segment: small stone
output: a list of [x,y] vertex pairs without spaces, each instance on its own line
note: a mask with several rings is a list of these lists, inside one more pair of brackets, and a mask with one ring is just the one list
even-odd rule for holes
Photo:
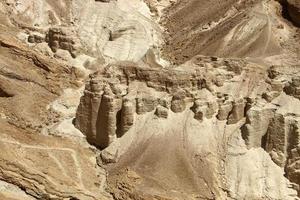
[[218,120],[227,120],[230,112],[232,109],[232,103],[230,102],[228,102],[224,104],[219,106],[219,110],[217,116]]
[[271,91],[273,92],[266,92],[262,94],[262,98],[264,98],[267,102],[271,102],[277,97],[281,94],[280,93],[275,91]]
[[186,105],[184,100],[173,100],[171,103],[171,109],[174,113],[178,113],[182,112],[186,109]]
[[102,151],[100,155],[100,158],[103,164],[117,163],[115,162],[117,162],[118,154],[118,150],[112,151],[106,149]]
[[162,106],[158,106],[156,109],[155,114],[157,116],[160,118],[166,118],[164,119],[168,118],[168,114],[169,110],[166,108]]

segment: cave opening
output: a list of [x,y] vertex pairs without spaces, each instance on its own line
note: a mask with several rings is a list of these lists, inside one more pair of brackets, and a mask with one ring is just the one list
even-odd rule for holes
[[295,22],[292,18],[290,14],[288,1],[286,0],[279,0],[280,5],[281,3],[282,9],[281,13],[283,17],[294,25],[294,26],[299,27],[300,27],[300,24],[295,23]]
[[261,139],[261,149],[262,147],[265,151],[267,146],[267,141],[268,137],[267,139],[268,135],[267,137],[268,134],[267,133],[264,135],[263,136]]

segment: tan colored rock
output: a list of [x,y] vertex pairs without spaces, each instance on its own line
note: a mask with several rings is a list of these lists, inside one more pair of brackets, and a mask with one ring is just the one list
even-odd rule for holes
[[[135,114],[142,115],[155,111],[157,115],[166,118],[169,107],[174,113],[180,113],[186,110],[190,104],[194,101],[192,97],[201,89],[205,89],[204,78],[199,72],[197,68],[189,72],[183,72],[177,69],[171,70],[151,69],[142,67],[132,63],[124,63],[124,65],[119,64],[106,67],[103,71],[97,72],[91,75],[91,79],[87,82],[84,95],[81,99],[77,112],[76,123],[76,127],[86,135],[89,142],[97,145],[103,148],[107,147],[111,142],[115,136],[120,137],[124,135],[135,123],[133,119]],[[216,103],[208,102],[205,114],[208,118],[212,118],[217,108]],[[157,108],[158,104],[166,108],[166,110]],[[121,109],[120,104],[123,100],[123,105]],[[209,76],[207,82],[210,81]],[[93,110],[90,113],[89,109]]]
[[76,36],[74,30],[62,27],[58,27],[56,28],[50,28],[48,34],[47,32],[46,40],[53,52],[55,52],[59,49],[67,50],[73,56],[71,57],[76,57],[78,54],[80,50],[81,46],[80,41]]
[[9,0],[0,2],[0,177],[5,183],[4,189],[0,180],[0,199],[60,199],[65,200],[78,199],[153,200],[172,199],[176,200],[217,199],[273,199],[298,200],[300,191],[299,172],[299,118],[300,114],[299,87],[299,34],[297,28],[282,17],[282,7],[278,2],[263,0],[212,0],[208,1],[190,0],[119,0],[115,1],[75,0]]
[[233,102],[233,107],[231,111],[230,112],[228,119],[227,124],[234,124],[238,122],[242,119],[244,118],[245,114],[245,104],[244,99],[238,99]]
[[136,103],[136,108],[137,114],[145,114],[145,113],[153,111],[157,105],[158,104],[157,99],[154,98],[154,97],[148,96],[150,97],[145,97],[137,98]]
[[167,119],[168,117],[168,115],[169,109],[166,108],[162,106],[158,106],[156,109],[155,114],[157,116],[160,118],[164,118]]
[[193,107],[192,105],[191,109],[194,113],[194,117],[195,119],[200,121],[201,122],[202,122],[205,116],[206,112],[208,108],[208,107],[205,102],[201,101],[197,100],[199,101],[195,101]]
[[[104,164],[116,163],[117,161],[118,156],[118,152],[116,151],[110,151],[111,149],[108,150],[106,149],[102,151],[100,155],[101,156],[97,158],[100,159],[101,159],[101,163],[98,163],[99,166],[100,164],[100,166]],[[118,149],[113,149],[116,150]],[[100,162],[99,160],[98,162]]]
[[281,94],[280,93],[276,91],[271,91],[273,92],[266,92],[262,94],[262,98],[264,98],[267,102],[271,102],[277,97]]
[[45,38],[43,36],[35,34],[31,35],[28,37],[28,42],[33,43],[41,43],[45,41]]
[[217,113],[218,109],[218,103],[216,102],[208,102],[208,107],[206,112],[206,116],[209,120],[210,119]]
[[96,139],[95,144],[101,148],[105,148],[106,147],[112,142],[113,142],[116,137],[117,123],[117,113],[121,110],[122,100],[105,94],[102,97],[101,103],[99,109],[97,121],[96,126],[96,133],[97,131]]
[[273,111],[269,109],[265,109],[257,108],[254,107],[247,111],[246,118],[246,124],[243,126],[242,131],[243,137],[247,144],[249,148],[260,147],[265,146],[265,139],[263,139],[268,129],[269,124],[269,120],[274,116]]
[[171,110],[176,113],[181,112],[183,112],[186,108],[186,104],[185,99],[186,95],[184,91],[183,90],[179,90],[181,91],[176,92],[173,97],[171,103]]
[[116,125],[120,127],[119,133],[118,131],[117,135],[119,137],[120,137],[124,135],[133,125],[136,111],[135,113],[135,106],[132,101],[131,103],[129,100],[123,100],[123,103],[121,111],[118,112],[122,112],[120,114],[120,119],[121,117],[119,124]]
[[287,94],[295,97],[296,98],[300,99],[300,77],[293,77],[291,82],[284,88],[284,90]]
[[273,80],[271,83],[272,92],[273,91],[279,92],[279,93],[283,91],[284,84],[280,81],[277,80]]
[[221,103],[219,105],[219,110],[217,116],[218,120],[224,121],[222,120],[227,120],[232,109],[233,109],[232,102],[228,101],[226,102],[223,103],[225,104]]
[[172,100],[171,105],[171,110],[175,113],[183,112],[186,108],[186,104],[184,100]]
[[273,159],[275,163],[282,167],[284,167],[286,160],[286,146],[285,144],[289,141],[286,141],[286,134],[287,134],[285,129],[286,125],[285,117],[279,114],[275,114],[274,118],[271,119],[270,122],[265,138],[265,150],[271,154],[271,158]]
[[[91,82],[91,84],[87,86],[84,92],[84,96],[81,98],[79,106],[76,113],[76,119],[75,124],[77,128],[87,136],[88,140],[92,141],[96,140],[96,138],[97,132],[96,127],[98,116],[98,111],[100,107],[102,96],[104,92],[103,91],[99,92],[92,93],[91,91],[93,90],[97,91],[97,90],[101,89],[101,86],[96,85],[96,83]],[[91,110],[91,112],[88,111]]]
[[[0,178],[7,180],[18,188],[22,188],[22,194],[16,190],[12,194],[8,188],[4,190],[0,187],[0,197],[4,199],[11,198],[17,200],[26,199],[26,200],[47,198],[62,199],[74,198],[92,200],[99,198],[104,199],[109,199],[109,195],[104,192],[104,187],[101,185],[105,179],[105,170],[96,167],[95,153],[86,146],[77,144],[66,138],[61,138],[35,134],[30,134],[31,136],[27,138],[21,137],[29,133],[20,128],[16,128],[2,121],[0,123],[6,134],[2,133],[1,146],[2,151],[0,164],[1,166]],[[18,195],[13,195],[16,191]]]

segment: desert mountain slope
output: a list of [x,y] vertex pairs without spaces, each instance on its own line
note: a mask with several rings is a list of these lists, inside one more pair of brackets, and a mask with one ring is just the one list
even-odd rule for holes
[[181,1],[168,9],[166,18],[162,22],[166,28],[168,35],[164,51],[167,57],[177,63],[181,63],[188,60],[195,55],[200,54],[211,56],[253,58],[264,58],[281,54],[287,54],[300,53],[295,51],[294,45],[290,47],[295,42],[294,35],[296,34],[293,27],[288,20],[282,18],[281,14],[283,11],[282,7],[275,1],[234,1],[196,1]]
[[23,199],[88,200],[92,199],[139,200],[192,200],[205,199],[230,200],[241,199],[292,200],[299,199],[300,191],[300,61],[300,30],[297,23],[300,15],[298,2],[291,0],[225,0],[85,0],[2,0],[0,4],[0,122],[1,133],[0,142],[0,199]]

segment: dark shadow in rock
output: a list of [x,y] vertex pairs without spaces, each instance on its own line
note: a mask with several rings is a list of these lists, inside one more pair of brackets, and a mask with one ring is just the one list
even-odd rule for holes
[[6,91],[2,88],[0,86],[0,98],[7,98],[15,96],[11,94]]

